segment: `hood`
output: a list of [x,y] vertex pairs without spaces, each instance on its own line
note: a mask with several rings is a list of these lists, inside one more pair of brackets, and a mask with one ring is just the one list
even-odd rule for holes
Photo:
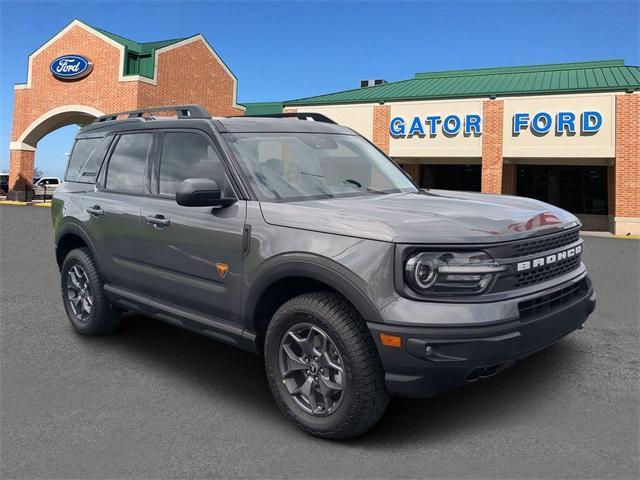
[[580,225],[576,217],[566,211],[540,201],[521,197],[441,190],[425,190],[415,193],[401,193],[280,203],[262,202],[261,207],[265,221],[273,225],[396,243],[457,244],[480,243],[492,243],[536,236]]

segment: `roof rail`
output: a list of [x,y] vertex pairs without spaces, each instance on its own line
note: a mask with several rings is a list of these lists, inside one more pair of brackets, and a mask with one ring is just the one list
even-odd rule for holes
[[171,111],[175,111],[178,118],[190,118],[207,119],[212,117],[204,106],[195,105],[178,105],[144,108],[136,110],[121,112],[101,116],[95,119],[93,123],[98,123],[117,120],[119,116],[127,115],[127,118],[139,118],[143,117],[145,113],[149,113]]
[[310,120],[318,122],[336,124],[336,122],[324,115],[319,113],[309,112],[298,112],[294,113],[267,114],[247,115],[244,117],[248,118],[260,117],[275,118],[296,118],[300,120]]

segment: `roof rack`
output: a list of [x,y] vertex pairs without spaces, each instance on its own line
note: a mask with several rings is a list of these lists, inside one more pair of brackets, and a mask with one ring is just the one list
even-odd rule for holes
[[142,118],[145,113],[149,113],[171,111],[175,111],[178,118],[207,119],[212,117],[207,110],[207,109],[199,105],[174,105],[168,106],[146,108],[135,110],[115,113],[102,116],[95,119],[93,123],[98,123],[117,120],[119,116],[127,115],[127,118]]
[[309,112],[298,112],[294,113],[267,114],[247,115],[244,117],[248,118],[262,117],[273,118],[296,118],[300,120],[310,120],[318,122],[336,124],[336,122],[324,115],[319,113]]

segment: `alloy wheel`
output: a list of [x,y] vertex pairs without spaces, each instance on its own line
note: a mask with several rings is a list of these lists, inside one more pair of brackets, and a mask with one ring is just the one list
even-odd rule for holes
[[315,325],[302,323],[292,326],[283,336],[280,344],[279,355],[279,364],[282,381],[295,403],[306,412],[315,416],[323,416],[331,414],[338,408],[344,395],[345,383],[344,365],[341,355],[336,346],[327,333]]
[[77,320],[85,323],[89,319],[93,302],[93,297],[89,280],[87,273],[81,265],[75,264],[69,270],[67,274],[67,299],[71,309]]

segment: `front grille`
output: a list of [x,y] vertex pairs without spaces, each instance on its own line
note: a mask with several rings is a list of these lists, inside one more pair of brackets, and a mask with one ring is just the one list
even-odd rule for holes
[[515,275],[515,288],[523,287],[546,281],[558,277],[575,269],[580,265],[580,256],[576,256],[569,259],[551,264],[531,271],[522,272]]
[[513,245],[513,252],[512,257],[521,257],[551,250],[565,246],[575,242],[579,240],[579,230],[577,229],[573,231],[554,235],[546,236],[536,240],[528,241]]
[[585,279],[575,284],[554,292],[529,300],[518,303],[520,319],[524,320],[531,317],[538,316],[542,314],[556,309],[576,298],[580,297],[588,291],[588,287],[587,280]]

